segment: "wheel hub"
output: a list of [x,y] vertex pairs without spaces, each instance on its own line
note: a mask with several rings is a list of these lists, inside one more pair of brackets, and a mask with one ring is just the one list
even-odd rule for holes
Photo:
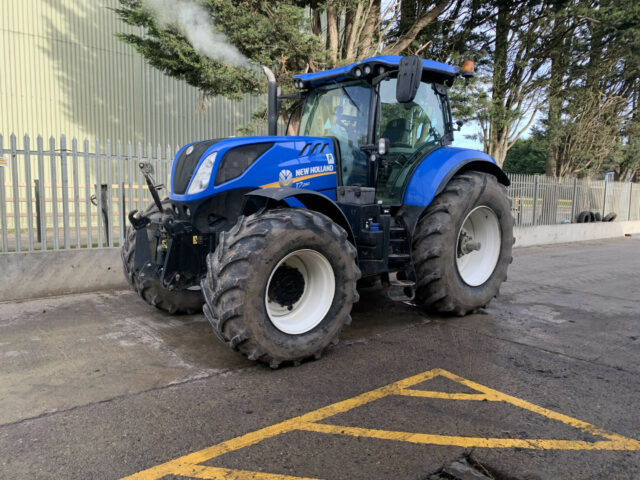
[[475,208],[466,215],[458,234],[456,249],[456,266],[461,279],[468,285],[474,287],[482,285],[490,278],[498,262],[502,242],[501,237],[500,224],[496,214],[490,207],[482,205]]
[[266,312],[273,325],[279,330],[285,333],[294,335],[306,333],[316,327],[323,319],[331,307],[335,295],[336,279],[331,264],[323,254],[311,249],[303,249],[288,253],[275,267],[267,282],[265,293],[265,302]]
[[282,306],[290,307],[296,303],[301,297],[304,291],[305,285],[304,277],[298,269],[283,265],[278,268],[274,274],[268,289],[268,300],[275,302]]
[[460,257],[468,254],[474,251],[480,250],[481,246],[481,242],[472,240],[474,239],[467,231],[463,229],[460,234],[459,242],[458,243],[457,256]]

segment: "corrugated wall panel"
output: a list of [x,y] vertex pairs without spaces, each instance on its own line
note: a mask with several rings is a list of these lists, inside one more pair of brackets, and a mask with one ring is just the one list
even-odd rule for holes
[[7,136],[13,131],[19,136],[25,133],[84,138],[94,138],[179,145],[198,139],[237,135],[237,127],[250,121],[252,113],[266,103],[264,97],[248,97],[239,103],[221,98],[213,99],[204,114],[198,112],[199,94],[197,90],[167,76],[149,66],[135,50],[115,38],[114,33],[138,31],[122,23],[111,9],[118,5],[117,0],[1,0],[0,6],[0,131]]

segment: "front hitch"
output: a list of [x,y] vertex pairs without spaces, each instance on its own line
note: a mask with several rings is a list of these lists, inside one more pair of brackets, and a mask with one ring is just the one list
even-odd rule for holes
[[[158,192],[164,185],[156,185],[152,175],[154,172],[153,166],[148,162],[140,162],[139,167],[143,175],[154,202],[160,213],[163,214],[163,207]],[[137,215],[139,210],[134,210],[128,213],[128,219],[135,230],[142,230],[150,224],[150,219],[142,215]]]
[[140,230],[146,228],[150,224],[151,220],[147,217],[141,215],[137,215],[138,210],[134,210],[128,213],[128,218],[131,224],[135,230]]
[[144,177],[154,202],[158,209],[161,214],[163,213],[163,209],[161,201],[158,192],[164,185],[156,185],[154,180],[152,176],[154,172],[153,165],[149,162],[140,162],[139,167]]

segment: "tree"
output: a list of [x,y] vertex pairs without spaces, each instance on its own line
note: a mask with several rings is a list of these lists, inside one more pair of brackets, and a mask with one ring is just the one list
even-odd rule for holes
[[534,129],[531,136],[525,139],[519,138],[509,150],[506,156],[503,168],[507,173],[528,174],[543,174],[545,170],[547,145],[547,140],[545,136],[545,132],[540,129]]
[[[138,50],[152,66],[199,89],[205,98],[218,95],[239,99],[245,94],[257,94],[265,91],[265,83],[257,66],[266,65],[273,68],[280,81],[286,84],[290,81],[290,72],[308,70],[313,62],[324,63],[322,46],[318,38],[307,27],[308,19],[294,1],[204,0],[198,3],[184,0],[173,2],[166,0],[120,0],[120,7],[116,11],[120,18],[130,25],[143,27],[144,35],[120,34],[120,38]],[[218,55],[219,52],[231,52],[227,54]]]
[[634,98],[640,73],[640,6],[632,0],[557,0],[553,18],[555,35],[551,58],[548,117],[545,121],[549,139],[546,174],[557,176],[573,174],[582,175],[600,174],[605,168],[615,170],[620,175],[633,169],[634,161],[627,153],[638,134],[634,119],[637,114],[637,102]]
[[[265,85],[257,66],[265,65],[273,69],[280,84],[288,88],[293,73],[313,71],[348,63],[382,52],[386,54],[399,54],[405,51],[422,31],[458,0],[438,0],[434,2],[419,2],[420,8],[408,24],[405,16],[406,31],[400,33],[391,29],[401,18],[400,1],[391,2],[383,12],[381,0],[279,0],[268,2],[260,0],[188,0],[120,0],[120,7],[115,11],[126,23],[144,28],[144,35],[120,34],[122,40],[132,45],[154,66],[169,75],[184,80],[202,91],[204,96],[221,95],[238,98],[244,94],[263,92]],[[204,26],[216,34],[208,38],[212,48],[199,48],[192,32],[194,26],[200,28]],[[236,55],[218,55],[221,50],[237,52],[244,59],[238,63]],[[322,29],[323,17],[327,29]],[[197,12],[190,16],[185,11]]]

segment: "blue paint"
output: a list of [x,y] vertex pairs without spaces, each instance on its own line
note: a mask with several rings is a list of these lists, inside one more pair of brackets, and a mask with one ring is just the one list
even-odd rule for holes
[[[295,75],[293,79],[299,79],[314,86],[330,81],[341,81],[350,76],[351,71],[355,67],[366,63],[378,65],[383,65],[390,68],[398,67],[402,56],[379,56],[370,58],[344,66],[320,72]],[[459,74],[459,69],[450,65],[432,60],[423,59],[423,70],[453,78]]]
[[470,160],[487,162],[494,165],[497,165],[494,159],[486,153],[474,150],[452,147],[441,147],[429,154],[418,166],[413,173],[404,193],[404,199],[403,203],[407,205],[428,206],[435,196],[438,189],[442,182],[452,170],[456,171],[458,166],[465,163]]
[[[183,195],[170,192],[170,199],[179,202],[195,202],[234,189],[249,188],[254,189],[279,181],[280,172],[288,170],[291,174],[293,180],[289,186],[319,191],[335,201],[336,196],[337,172],[333,143],[329,138],[317,137],[299,137],[266,136],[262,137],[246,137],[226,139],[212,145],[202,156],[198,164],[197,169],[210,154],[217,153],[210,182],[206,189],[196,194],[188,195],[188,188]],[[217,170],[226,152],[235,147],[256,143],[273,143],[275,144],[260,157],[240,176],[217,186],[213,186]],[[313,147],[306,147],[304,155],[299,154],[308,143],[319,145],[313,154],[308,154]],[[319,173],[328,174],[306,179],[295,179]],[[174,175],[177,162],[173,162],[172,175]],[[180,154],[185,146],[178,152],[176,159]]]

